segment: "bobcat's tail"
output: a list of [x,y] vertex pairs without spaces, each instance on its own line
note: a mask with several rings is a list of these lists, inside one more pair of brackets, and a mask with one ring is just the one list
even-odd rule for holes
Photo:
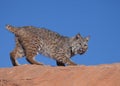
[[17,32],[17,28],[13,27],[15,26],[10,25],[6,25],[6,28],[13,33],[16,33]]

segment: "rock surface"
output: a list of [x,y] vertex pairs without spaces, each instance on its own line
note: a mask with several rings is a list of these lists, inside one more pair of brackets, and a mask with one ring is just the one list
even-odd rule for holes
[[0,68],[0,86],[120,86],[120,63],[115,63],[117,64],[111,64],[92,66],[82,66],[84,65],[79,66],[55,67],[46,66],[32,65],[24,65],[15,67],[7,68]]

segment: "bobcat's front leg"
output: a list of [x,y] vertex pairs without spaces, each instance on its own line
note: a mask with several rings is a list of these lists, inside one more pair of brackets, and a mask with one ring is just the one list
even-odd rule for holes
[[66,61],[67,59],[66,64],[69,66],[77,66],[77,64],[73,62],[69,59],[67,57]]
[[59,61],[56,61],[57,66],[65,66],[65,64]]
[[57,63],[63,63],[61,64],[56,64],[59,66],[66,66],[62,64],[66,64],[68,66],[76,66],[77,64],[73,62],[68,58],[59,58],[61,59],[57,59]]

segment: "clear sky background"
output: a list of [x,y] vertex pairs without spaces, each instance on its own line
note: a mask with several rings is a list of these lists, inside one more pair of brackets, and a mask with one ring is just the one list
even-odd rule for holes
[[[86,36],[90,35],[91,37],[90,41],[89,42],[89,48],[87,52],[83,55],[77,55],[72,58],[73,61],[78,64],[87,65],[109,64],[114,63],[119,63],[120,61],[120,0],[0,0],[0,67],[12,67],[12,65],[9,57],[9,53],[13,50],[15,46],[14,35],[5,29],[5,24],[10,24],[16,26],[21,26],[32,25],[38,27],[45,27],[49,29],[59,33],[63,35],[71,37],[76,35],[77,33],[81,33],[82,36]],[[49,65],[56,66],[55,61],[41,55],[39,55],[35,58],[39,61],[47,65]],[[28,64],[24,57],[20,59],[18,59],[20,64]]]

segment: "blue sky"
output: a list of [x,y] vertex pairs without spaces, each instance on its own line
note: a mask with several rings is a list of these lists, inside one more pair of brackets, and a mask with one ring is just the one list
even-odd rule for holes
[[[0,0],[0,28],[1,32],[0,37],[0,67],[12,67],[12,65],[9,57],[9,53],[14,49],[15,45],[14,39],[14,35],[5,29],[5,24],[10,24],[16,26],[21,26],[32,25],[38,27],[45,27],[52,30],[57,32],[63,35],[71,37],[76,35],[77,33],[81,33],[82,36],[86,36],[90,35],[91,37],[90,41],[89,42],[89,48],[87,52],[83,55],[77,55],[72,58],[73,61],[78,64],[86,65],[90,65],[107,64],[116,63],[120,62],[120,10],[120,1],[118,0],[58,0],[8,0]],[[48,58],[41,55],[39,55],[35,58],[39,61],[47,65],[51,65],[54,66],[56,65],[54,60]],[[20,59],[18,59],[20,64],[28,64],[24,57]]]

